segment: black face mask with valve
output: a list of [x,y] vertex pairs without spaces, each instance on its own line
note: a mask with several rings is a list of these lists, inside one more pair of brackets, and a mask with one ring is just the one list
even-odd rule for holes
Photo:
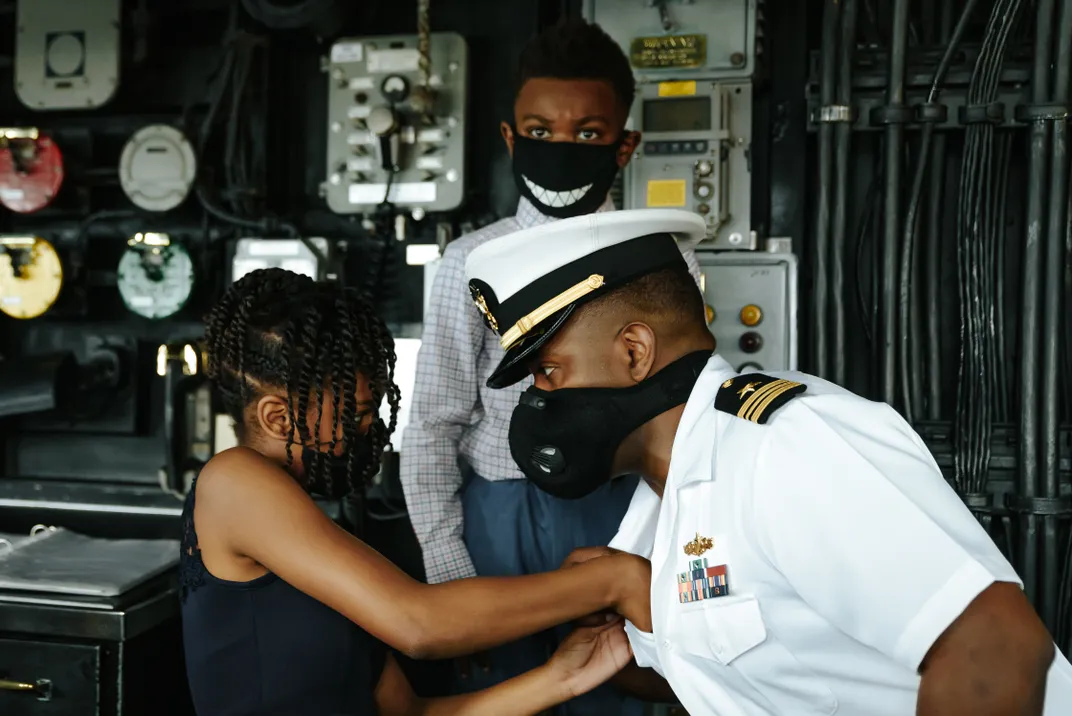
[[347,446],[347,450],[340,455],[336,455],[307,446],[303,447],[301,455],[305,486],[310,492],[332,499],[340,499],[353,492],[360,485],[352,485],[350,479],[351,473],[357,480],[365,473],[367,466],[378,458],[373,453],[372,436],[377,432],[387,430],[382,422],[376,419],[370,427],[367,434],[358,434],[354,439],[356,444]]
[[512,415],[509,433],[509,442],[513,458],[527,478],[548,494],[562,499],[579,499],[590,494],[612,478],[612,464],[616,451],[629,434],[651,419],[686,402],[699,376],[711,357],[711,351],[700,351],[684,356],[638,384],[624,388],[566,388],[547,392],[531,386],[523,393]]
[[593,213],[603,204],[618,174],[618,154],[620,142],[604,145],[588,143],[542,141],[521,136],[515,128],[513,154],[513,175],[519,190],[541,213],[556,218],[567,218]]

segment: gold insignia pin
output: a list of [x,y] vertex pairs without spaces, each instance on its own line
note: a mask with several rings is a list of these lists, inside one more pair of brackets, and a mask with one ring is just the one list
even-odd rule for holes
[[479,291],[473,291],[473,301],[476,306],[481,312],[488,323],[492,330],[498,332],[499,328],[496,320],[490,311],[486,302],[485,298],[481,295]]
[[689,556],[698,557],[704,554],[714,546],[713,539],[700,536],[697,531],[694,539],[686,544],[683,549],[685,554]]
[[731,387],[733,384],[733,380],[732,378],[727,380],[723,383],[721,387],[725,389]]
[[737,392],[738,397],[742,399],[748,394],[755,391],[759,387],[761,386],[761,382],[750,382]]

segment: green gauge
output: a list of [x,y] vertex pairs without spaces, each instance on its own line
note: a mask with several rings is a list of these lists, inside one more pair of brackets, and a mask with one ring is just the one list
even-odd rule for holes
[[129,247],[124,253],[118,265],[118,289],[125,305],[134,313],[149,319],[163,319],[172,316],[184,307],[190,296],[194,282],[193,263],[188,253],[181,245],[171,242],[168,235],[156,233],[138,233],[128,243]]

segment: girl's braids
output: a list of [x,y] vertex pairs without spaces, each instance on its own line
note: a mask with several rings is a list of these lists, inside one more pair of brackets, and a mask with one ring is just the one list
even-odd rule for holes
[[[391,413],[385,430],[379,429],[376,420],[366,436],[373,460],[356,474],[352,460],[348,470],[349,487],[356,488],[374,474],[397,421],[400,393],[393,379],[396,358],[393,338],[371,304],[355,290],[317,281],[279,268],[255,270],[232,285],[206,319],[207,373],[216,386],[226,411],[234,421],[239,439],[244,439],[246,408],[270,390],[286,390],[291,428],[287,443],[288,465],[292,460],[290,447],[296,443],[312,446],[321,427],[322,411],[318,410],[314,429],[308,430],[308,411],[324,404],[326,386],[330,389],[334,415],[333,436],[329,450],[335,450],[340,426],[343,443],[352,447],[362,439],[356,397],[356,378],[359,373],[366,379],[377,407],[386,395]],[[358,451],[350,450],[352,459]]]

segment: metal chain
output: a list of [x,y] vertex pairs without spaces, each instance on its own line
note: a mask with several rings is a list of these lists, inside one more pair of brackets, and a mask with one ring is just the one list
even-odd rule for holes
[[430,22],[429,18],[430,0],[418,0],[417,5],[418,39],[418,48],[419,56],[418,65],[421,75],[421,90],[418,94],[419,108],[425,124],[433,124],[432,110],[431,69],[430,46]]

